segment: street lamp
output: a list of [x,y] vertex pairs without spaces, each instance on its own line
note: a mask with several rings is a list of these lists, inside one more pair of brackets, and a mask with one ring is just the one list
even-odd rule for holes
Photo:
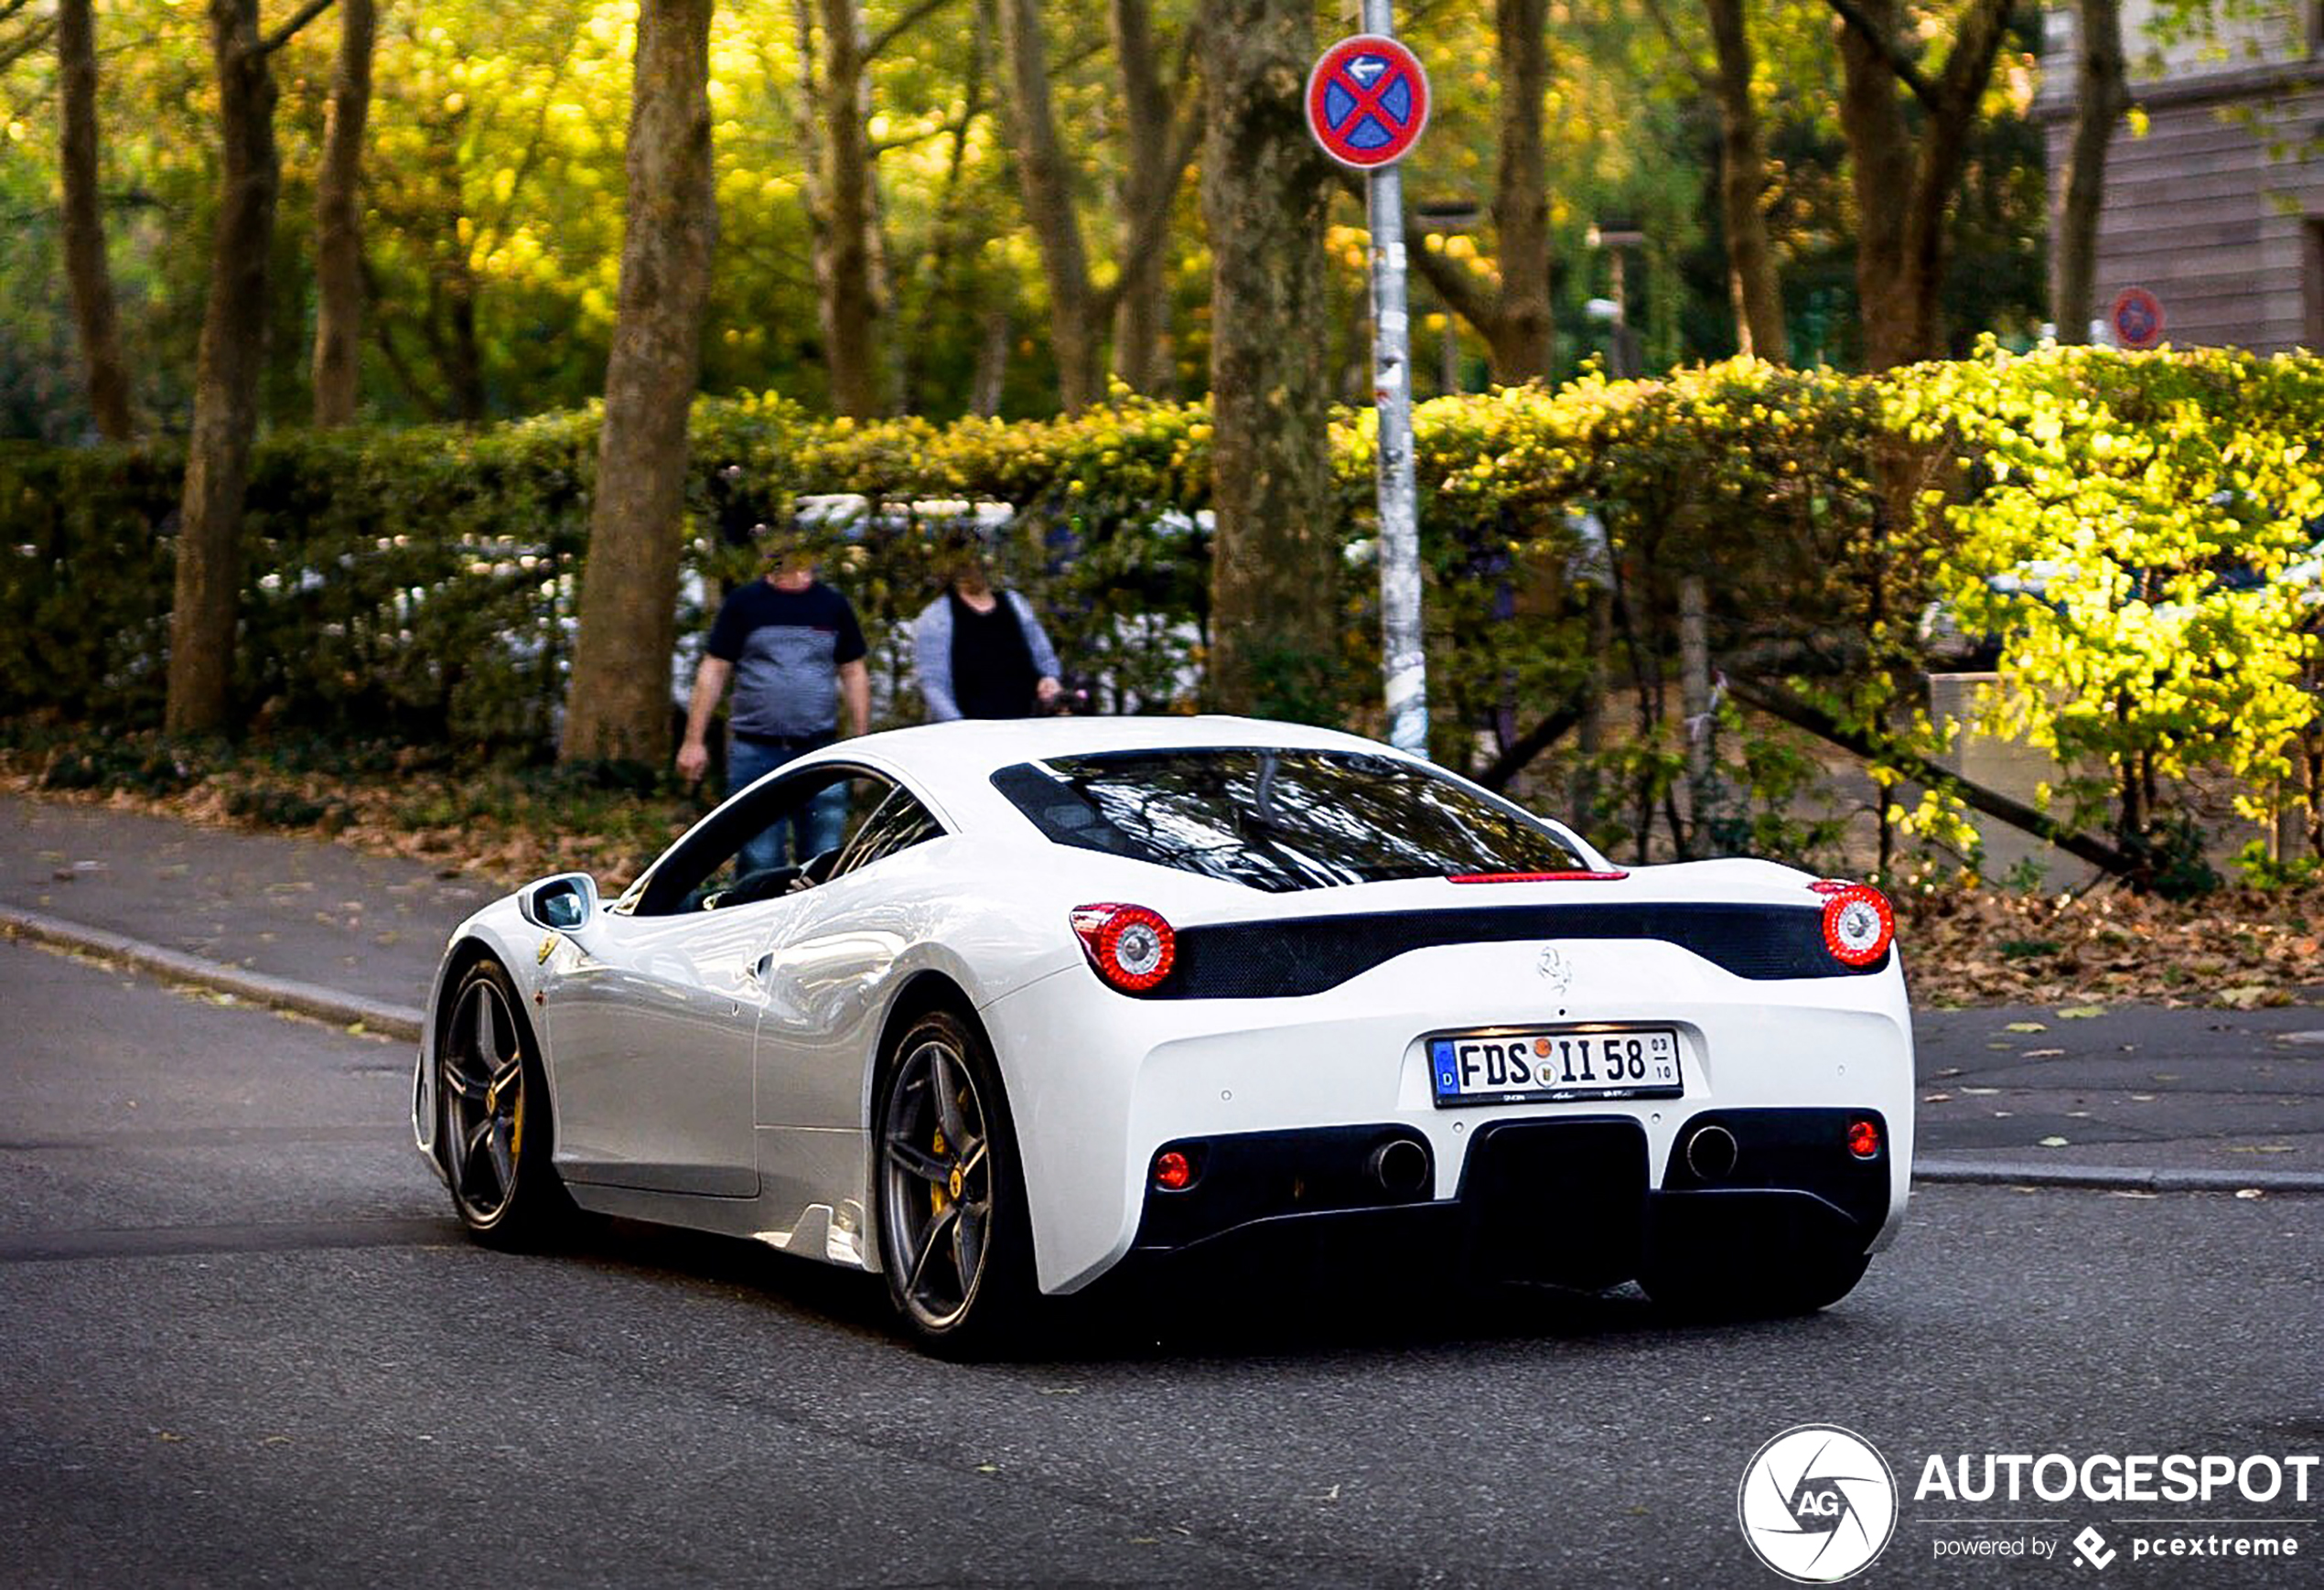
[[[1475,227],[1479,218],[1479,208],[1472,198],[1450,196],[1418,202],[1414,214],[1426,232],[1451,236],[1466,234]],[[1458,336],[1455,313],[1448,302],[1444,305],[1444,320],[1440,350],[1439,385],[1441,393],[1453,394],[1460,391]]]

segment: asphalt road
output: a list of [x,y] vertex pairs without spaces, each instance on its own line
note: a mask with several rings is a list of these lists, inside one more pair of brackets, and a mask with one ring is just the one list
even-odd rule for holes
[[[1893,1540],[1860,1583],[2319,1584],[2324,1574],[2324,1477],[2303,1503],[1953,1505],[1912,1495],[1928,1456],[1988,1453],[2304,1455],[2324,1451],[2324,1204],[2313,1199],[1943,1187],[1917,1194],[1903,1239],[1846,1303],[1814,1319],[1744,1327],[1674,1327],[1634,1297],[1479,1310],[1358,1276],[1343,1296],[1223,1295],[1157,1331],[1122,1320],[1040,1360],[962,1369],[921,1359],[888,1329],[877,1284],[751,1249],[616,1224],[572,1255],[515,1259],[469,1246],[406,1141],[406,1050],[0,942],[0,1579],[13,1585],[374,1584],[881,1585],[1775,1585],[1738,1531],[1737,1485],[1760,1445],[1799,1423],[1844,1423],[1877,1446],[1903,1487]],[[2134,1561],[2140,1533],[2296,1539],[2298,1558]],[[1938,1541],[2047,1542],[2055,1557],[1939,1558]],[[2103,1571],[2076,1566],[2066,1541],[2095,1523],[2119,1553]]]

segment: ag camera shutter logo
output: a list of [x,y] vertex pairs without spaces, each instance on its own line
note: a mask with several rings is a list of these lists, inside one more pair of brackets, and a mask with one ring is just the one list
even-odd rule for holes
[[1738,1492],[1738,1518],[1745,1541],[1764,1564],[1785,1578],[1803,1584],[1834,1584],[1860,1573],[1878,1557],[1892,1534],[1897,1514],[1897,1488],[1891,1469],[1874,1447],[1857,1434],[1834,1424],[1807,1424],[1786,1430],[1761,1447],[1747,1467]]

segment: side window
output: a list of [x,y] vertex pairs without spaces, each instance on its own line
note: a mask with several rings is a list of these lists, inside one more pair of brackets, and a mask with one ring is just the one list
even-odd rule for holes
[[942,827],[916,798],[900,787],[890,787],[886,797],[856,830],[831,875],[834,877],[856,871],[888,856],[942,834]]
[[822,767],[772,781],[705,820],[655,865],[633,908],[635,916],[651,917],[726,908],[782,895],[818,880],[805,865],[828,852],[835,861],[845,854],[844,836],[853,821],[879,808],[893,787],[886,780],[852,768]]

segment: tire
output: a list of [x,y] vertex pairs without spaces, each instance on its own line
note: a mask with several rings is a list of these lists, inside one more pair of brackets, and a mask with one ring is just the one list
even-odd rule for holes
[[1760,1319],[1796,1316],[1815,1313],[1840,1301],[1856,1285],[1868,1265],[1868,1254],[1826,1253],[1743,1272],[1717,1264],[1657,1262],[1640,1281],[1642,1287],[1657,1306],[1682,1316],[1714,1319]]
[[491,1246],[519,1250],[548,1246],[569,1229],[575,1209],[552,1164],[549,1098],[538,1050],[512,981],[500,963],[488,957],[468,969],[456,986],[437,1051],[437,1144],[457,1212],[472,1237]]
[[873,1109],[876,1216],[881,1264],[898,1316],[923,1348],[946,1358],[992,1357],[1020,1341],[1035,1296],[1029,1217],[1010,1118],[996,1067],[984,1037],[958,1015],[940,1009],[915,1019],[883,1058]]

